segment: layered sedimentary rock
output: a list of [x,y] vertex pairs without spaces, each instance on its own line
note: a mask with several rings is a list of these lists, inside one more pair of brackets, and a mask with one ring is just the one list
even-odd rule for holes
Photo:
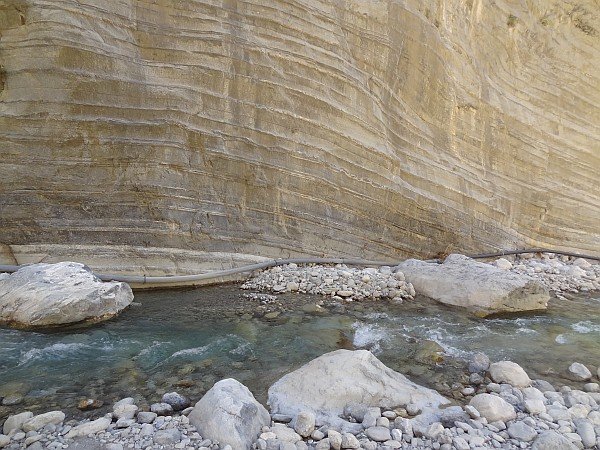
[[[348,255],[382,259],[535,245],[598,253],[600,218],[600,17],[595,0],[548,0],[485,2],[481,0],[210,1],[148,0],[0,0],[0,243],[1,262],[68,259],[96,261],[96,248],[119,256],[95,269],[121,265],[117,262],[182,251],[220,267],[247,256]],[[145,266],[148,274],[177,271],[160,263]]]

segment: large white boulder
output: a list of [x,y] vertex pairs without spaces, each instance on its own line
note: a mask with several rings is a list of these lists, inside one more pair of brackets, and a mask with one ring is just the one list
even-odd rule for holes
[[404,273],[407,282],[413,285],[417,293],[424,295],[444,304],[466,308],[478,316],[484,317],[493,314],[546,309],[549,298],[548,290],[538,281],[528,276],[501,269],[492,265],[478,262],[463,255],[454,254],[447,257],[443,264],[430,263],[414,259],[408,260],[397,266],[398,270]]
[[23,267],[11,275],[0,280],[0,323],[26,328],[62,325],[81,322],[97,322],[114,316],[132,303],[133,297],[131,289],[126,283],[114,282],[104,282],[94,275],[88,267],[80,263],[68,262],[61,262],[54,264],[36,264]]
[[257,401],[247,387],[233,379],[226,379],[218,382],[198,401],[188,417],[191,424],[195,426],[202,437],[217,441],[224,445],[229,444],[234,449],[240,450],[249,449],[258,436],[262,427],[270,425],[270,416],[266,409]]
[[294,416],[305,411],[313,412],[322,422],[339,425],[340,417],[343,413],[345,407],[355,404],[374,407],[405,407],[410,404],[423,411],[435,409],[450,402],[435,391],[415,384],[399,373],[387,367],[370,352],[366,350],[351,351],[347,350],[338,350],[323,355],[313,360],[296,370],[284,376],[271,386],[268,392],[268,402],[273,414],[279,413]]

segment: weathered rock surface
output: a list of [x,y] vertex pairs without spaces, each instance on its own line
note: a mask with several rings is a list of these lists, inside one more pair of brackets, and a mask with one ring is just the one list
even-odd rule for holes
[[469,405],[474,407],[478,412],[490,422],[500,421],[504,422],[515,419],[516,415],[516,412],[513,406],[500,397],[493,395],[484,393],[475,395],[470,401]]
[[486,316],[491,314],[523,311],[544,310],[550,297],[547,289],[539,282],[527,276],[500,269],[494,266],[476,261],[463,255],[454,254],[447,257],[443,264],[430,263],[412,259],[402,263],[396,268],[404,273],[406,280],[412,284],[417,292],[445,304],[466,308],[478,316]]
[[37,327],[62,325],[87,321],[97,321],[109,318],[117,314],[134,300],[131,289],[126,283],[112,282],[104,282],[92,274],[90,269],[82,264],[70,262],[54,264],[36,264],[23,267],[9,277],[0,281],[0,322],[21,327]]
[[342,415],[346,406],[354,404],[383,407],[406,407],[409,403],[421,410],[431,408],[435,409],[449,401],[436,392],[413,383],[401,374],[387,367],[370,352],[365,350],[350,351],[346,350],[337,350],[321,356],[283,377],[270,387],[268,393],[268,400],[272,413],[279,413],[295,415],[305,411],[311,411],[321,420],[333,423]]
[[490,378],[497,383],[506,383],[516,387],[527,387],[531,385],[531,380],[523,368],[519,365],[511,361],[500,361],[491,364],[489,368]]
[[235,449],[250,449],[252,444],[260,432],[262,427],[270,424],[270,415],[262,405],[256,401],[253,395],[244,385],[233,379],[226,379],[218,382],[198,401],[189,416],[190,423],[196,427],[201,436],[224,444],[228,444]]
[[171,259],[144,261],[148,246],[214,252],[213,265],[232,264],[220,253],[279,256],[282,252],[396,258],[407,255],[428,256],[455,247],[465,252],[532,245],[598,251],[600,204],[598,193],[600,73],[597,40],[600,25],[595,0],[537,0],[510,3],[452,0],[310,2],[270,1],[221,2],[161,0],[109,1],[4,0],[0,5],[0,226],[7,259],[53,256],[60,245],[84,244],[80,260],[90,264],[97,250],[112,251],[119,259],[105,262],[114,269],[128,267],[120,261],[138,261],[139,273],[179,268]]

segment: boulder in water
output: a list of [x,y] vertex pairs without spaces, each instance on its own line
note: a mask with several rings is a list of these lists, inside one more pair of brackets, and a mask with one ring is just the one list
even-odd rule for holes
[[0,323],[22,328],[46,327],[84,322],[97,322],[114,316],[131,304],[133,297],[131,289],[126,283],[116,282],[104,282],[94,275],[88,267],[80,263],[68,262],[61,262],[54,264],[35,264],[23,267],[10,276],[0,279]]
[[492,265],[478,262],[463,255],[454,254],[447,257],[443,264],[430,263],[414,259],[408,260],[399,265],[397,269],[404,273],[407,282],[413,285],[417,293],[424,295],[444,304],[466,308],[478,316],[483,317],[493,314],[540,310],[546,309],[550,297],[547,289],[538,281],[528,276],[501,269]]

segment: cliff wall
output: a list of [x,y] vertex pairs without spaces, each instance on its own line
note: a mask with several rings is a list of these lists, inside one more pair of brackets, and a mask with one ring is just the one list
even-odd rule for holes
[[392,259],[430,255],[451,250],[468,252],[541,245],[600,254],[600,6],[597,0],[296,0],[0,0],[0,240],[4,262],[73,259],[115,269],[125,265],[155,272],[184,270],[175,262],[164,264],[165,254],[202,262],[204,268],[226,266],[254,256],[323,255]]

